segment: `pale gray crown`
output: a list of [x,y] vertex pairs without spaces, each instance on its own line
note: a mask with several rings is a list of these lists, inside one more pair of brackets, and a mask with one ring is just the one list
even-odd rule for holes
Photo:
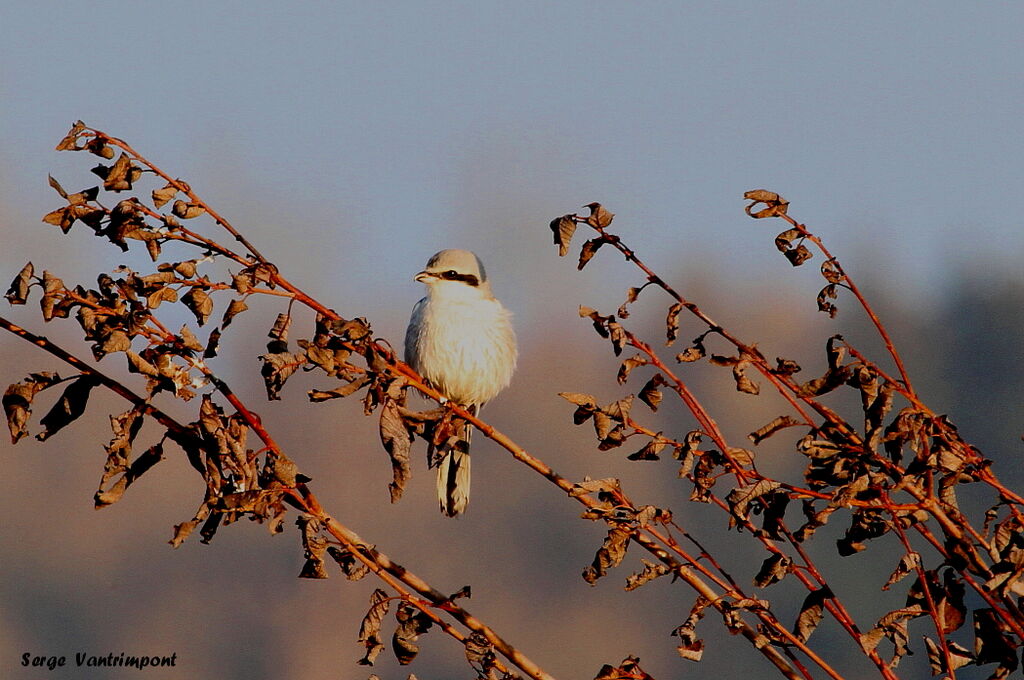
[[458,249],[447,249],[438,252],[429,259],[425,268],[425,272],[438,273],[453,270],[459,274],[476,276],[480,283],[487,282],[487,277],[483,264],[477,256],[471,251]]

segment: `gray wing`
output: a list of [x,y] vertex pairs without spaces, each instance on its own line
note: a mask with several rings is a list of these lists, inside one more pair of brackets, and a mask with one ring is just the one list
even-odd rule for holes
[[421,334],[425,313],[425,309],[427,302],[427,298],[423,298],[414,306],[406,333],[405,340],[405,361],[416,370],[419,371],[419,338]]

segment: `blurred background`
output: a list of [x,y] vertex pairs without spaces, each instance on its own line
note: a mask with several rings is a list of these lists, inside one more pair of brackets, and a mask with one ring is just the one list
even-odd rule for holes
[[[791,200],[791,214],[822,236],[886,320],[921,394],[991,458],[1006,482],[1022,484],[1024,235],[1016,202],[1024,184],[1019,35],[1024,9],[1012,3],[787,3],[755,10],[750,3],[314,2],[45,3],[7,0],[0,12],[0,272],[5,283],[29,260],[72,283],[93,284],[98,270],[151,267],[145,254],[122,253],[78,224],[67,236],[38,220],[63,202],[46,184],[48,172],[72,192],[95,184],[92,156],[51,151],[76,118],[126,140],[171,174],[187,180],[296,283],[346,317],[364,316],[397,347],[421,287],[410,278],[436,249],[470,247],[486,262],[498,296],[515,312],[522,359],[514,384],[485,411],[490,421],[569,478],[619,476],[634,500],[669,507],[747,583],[764,557],[744,536],[724,534],[725,517],[688,503],[673,461],[627,462],[630,447],[599,454],[589,425],[576,429],[559,391],[589,392],[606,402],[640,389],[648,374],[639,368],[626,388],[614,384],[617,361],[576,312],[579,303],[612,313],[641,275],[606,248],[580,273],[551,246],[548,220],[598,200],[618,215],[612,228],[675,288],[767,355],[797,359],[809,379],[824,370],[824,339],[836,332],[882,359],[878,344],[852,299],[841,297],[835,321],[815,310],[820,258],[793,270],[771,243],[782,221],[752,221],[742,213],[744,190],[767,187]],[[174,448],[112,508],[92,511],[112,413],[126,410],[116,398],[102,396],[80,421],[45,443],[0,444],[0,676],[42,677],[20,666],[21,654],[178,654],[178,668],[146,671],[152,678],[339,678],[472,677],[457,644],[434,631],[410,670],[383,653],[374,669],[356,666],[358,626],[375,582],[297,580],[303,558],[292,516],[279,537],[247,521],[222,529],[209,547],[193,539],[176,551],[167,545],[172,525],[189,519],[202,499],[202,484]],[[309,405],[305,390],[334,386],[315,374],[293,377],[280,402],[266,403],[256,359],[280,302],[261,300],[227,332],[215,368],[254,408],[307,475],[327,508],[377,547],[447,592],[472,585],[467,607],[558,678],[585,678],[632,653],[659,680],[692,674],[736,679],[770,671],[749,645],[727,636],[713,614],[701,625],[709,645],[700,666],[676,658],[671,632],[687,615],[694,596],[664,579],[628,594],[621,587],[640,553],[591,589],[579,576],[603,538],[603,527],[577,519],[579,508],[484,439],[475,444],[473,501],[465,518],[442,519],[418,443],[413,481],[400,504],[388,504],[390,469],[371,420],[352,399]],[[900,554],[886,543],[842,561],[832,559],[841,522],[824,530],[818,549],[836,589],[866,628],[902,600],[876,592]],[[700,364],[682,370],[735,443],[785,409],[770,396],[738,395],[727,371]],[[34,370],[68,370],[13,336],[0,339],[4,385]],[[873,673],[837,628],[826,622],[812,637],[851,678]],[[33,305],[3,314],[86,355],[74,324],[44,326]],[[657,342],[668,301],[649,290],[629,326]],[[779,434],[759,454],[769,470],[800,478],[791,438]],[[678,436],[694,425],[669,399],[656,417],[636,407],[652,426]],[[791,621],[803,596],[785,582],[763,593]],[[923,652],[899,667],[905,677],[929,677]],[[310,317],[299,315],[291,337],[308,337]],[[682,343],[703,331],[684,316]],[[910,631],[917,646],[929,622],[914,622]],[[135,677],[124,670],[87,674],[91,678]],[[35,410],[38,418],[57,394],[43,394]],[[143,449],[158,434],[147,427],[137,441]],[[46,677],[87,677],[73,668]]]

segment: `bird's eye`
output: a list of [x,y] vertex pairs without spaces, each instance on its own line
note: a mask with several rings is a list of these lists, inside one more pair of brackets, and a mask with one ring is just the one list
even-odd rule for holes
[[455,277],[459,274],[454,270],[449,270],[444,273],[444,277],[453,278]]

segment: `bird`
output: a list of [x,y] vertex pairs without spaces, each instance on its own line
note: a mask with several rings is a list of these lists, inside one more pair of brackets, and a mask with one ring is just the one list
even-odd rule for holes
[[[472,251],[447,248],[434,254],[414,279],[426,285],[427,295],[414,305],[405,339],[405,358],[407,363],[447,399],[476,414],[485,403],[491,400],[509,385],[517,362],[517,345],[510,312],[494,296],[482,262]],[[465,512],[470,497],[470,468],[469,441],[472,427],[467,425],[462,444],[443,447],[437,466],[437,494],[442,513],[450,518]],[[433,463],[433,447],[428,449],[428,462]]]

